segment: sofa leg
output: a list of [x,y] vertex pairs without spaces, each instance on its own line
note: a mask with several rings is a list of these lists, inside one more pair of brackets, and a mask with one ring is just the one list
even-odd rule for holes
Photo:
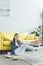
[[2,54],[2,50],[0,50],[0,54]]
[[8,54],[6,53],[11,52],[11,50],[2,50],[2,54]]

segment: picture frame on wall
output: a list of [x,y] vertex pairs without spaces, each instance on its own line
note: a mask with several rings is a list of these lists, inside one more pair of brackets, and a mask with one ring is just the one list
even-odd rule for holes
[[10,16],[10,0],[0,0],[0,16]]

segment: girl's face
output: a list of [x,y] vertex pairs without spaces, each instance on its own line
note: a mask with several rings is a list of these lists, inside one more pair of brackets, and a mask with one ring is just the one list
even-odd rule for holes
[[19,35],[16,35],[15,38],[15,40],[18,40]]

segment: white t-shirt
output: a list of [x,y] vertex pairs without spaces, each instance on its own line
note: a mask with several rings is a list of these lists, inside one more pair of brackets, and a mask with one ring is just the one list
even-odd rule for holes
[[16,46],[18,46],[18,44],[19,43],[15,42]]

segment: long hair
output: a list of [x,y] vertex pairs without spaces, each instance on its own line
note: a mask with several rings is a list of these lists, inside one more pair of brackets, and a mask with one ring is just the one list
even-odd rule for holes
[[19,34],[17,33],[16,32],[13,38],[14,43],[15,41],[15,36]]

